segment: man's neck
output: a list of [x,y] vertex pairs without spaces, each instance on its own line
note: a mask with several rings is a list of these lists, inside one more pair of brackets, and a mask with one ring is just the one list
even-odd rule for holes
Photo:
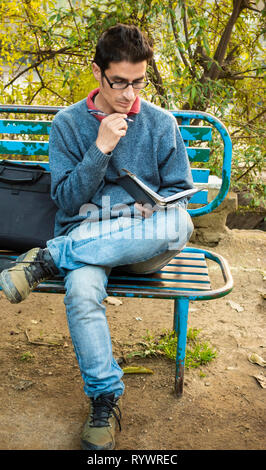
[[114,112],[114,111],[108,104],[101,94],[101,92],[100,92],[95,96],[94,103],[96,107],[96,108],[103,112],[107,114],[110,114]]

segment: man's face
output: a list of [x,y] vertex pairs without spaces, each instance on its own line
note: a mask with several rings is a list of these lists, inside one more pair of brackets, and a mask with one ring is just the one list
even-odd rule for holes
[[107,79],[111,82],[119,82],[123,81],[128,82],[145,81],[145,77],[147,65],[146,60],[138,63],[132,63],[127,61],[123,61],[118,63],[114,62],[110,62],[108,69],[106,69],[103,77],[101,70],[97,64],[93,63],[93,72],[94,76],[99,83],[100,89],[99,93],[96,98],[95,105],[101,110],[109,114],[116,112],[118,113],[127,114],[130,110],[137,96],[141,90],[129,86],[124,89],[112,89],[107,80]]

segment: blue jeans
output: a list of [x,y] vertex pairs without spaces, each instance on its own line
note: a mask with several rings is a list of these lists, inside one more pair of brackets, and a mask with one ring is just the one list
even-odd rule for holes
[[121,396],[125,388],[122,380],[123,372],[113,357],[111,339],[103,301],[107,295],[106,289],[110,272],[115,266],[129,272],[142,273],[155,272],[167,264],[178,253],[183,249],[190,237],[193,230],[193,225],[190,217],[184,209],[178,206],[168,210],[154,212],[152,216],[148,218],[133,219],[125,217],[97,222],[86,222],[77,227],[67,236],[58,237],[48,241],[47,246],[57,267],[64,276],[66,292],[64,300],[70,333],[84,383],[84,391],[89,396],[95,398],[102,394],[114,392],[116,397]]

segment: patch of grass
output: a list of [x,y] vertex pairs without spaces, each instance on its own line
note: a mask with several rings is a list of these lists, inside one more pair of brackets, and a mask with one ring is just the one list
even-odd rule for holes
[[25,352],[20,356],[20,360],[23,361],[29,361],[33,359],[34,357],[34,356],[30,351],[26,351],[28,352]]
[[[138,344],[143,348],[138,351],[133,351],[126,356],[130,358],[137,356],[141,357],[145,357],[162,355],[172,360],[176,360],[177,338],[175,331],[169,330],[156,337],[147,331],[147,335],[143,338],[143,342]],[[213,350],[208,343],[200,340],[199,336],[200,330],[195,328],[189,328],[187,335],[187,341],[185,367],[188,368],[195,368],[206,364],[213,360],[216,356],[216,351]]]

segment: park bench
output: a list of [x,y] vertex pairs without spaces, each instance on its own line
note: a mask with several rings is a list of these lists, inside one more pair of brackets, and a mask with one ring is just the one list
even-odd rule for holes
[[[107,289],[108,295],[131,298],[174,299],[174,327],[177,337],[175,392],[178,397],[182,396],[183,390],[189,301],[204,301],[226,296],[233,289],[233,281],[227,261],[224,257],[211,251],[194,247],[186,247],[180,254],[172,259],[169,264],[156,273],[143,275],[127,274],[116,269],[111,272]],[[207,113],[196,111],[171,111],[176,118],[191,162],[194,185],[204,184],[208,189],[195,194],[191,199],[188,211],[192,217],[196,217],[213,212],[225,198],[229,189],[231,168],[232,146],[230,136],[221,121]],[[49,143],[48,139],[52,117],[63,107],[19,105],[0,105],[0,112],[5,119],[0,120],[0,155],[5,159],[39,164],[49,171],[48,151]],[[210,154],[208,144],[212,139],[214,134],[219,137],[222,148],[221,179],[211,175],[208,168],[193,167],[194,162],[208,162]],[[40,284],[34,292],[62,294],[65,292],[63,279],[55,278]],[[1,249],[0,245],[0,272],[9,266],[19,254]],[[214,263],[219,266],[222,276],[222,285],[213,288],[209,273],[209,265]],[[212,189],[216,187],[216,193],[211,201],[208,196]],[[36,158],[41,156],[41,161],[32,161]],[[40,140],[36,140],[36,136],[42,136]],[[36,115],[33,120],[31,115]]]

